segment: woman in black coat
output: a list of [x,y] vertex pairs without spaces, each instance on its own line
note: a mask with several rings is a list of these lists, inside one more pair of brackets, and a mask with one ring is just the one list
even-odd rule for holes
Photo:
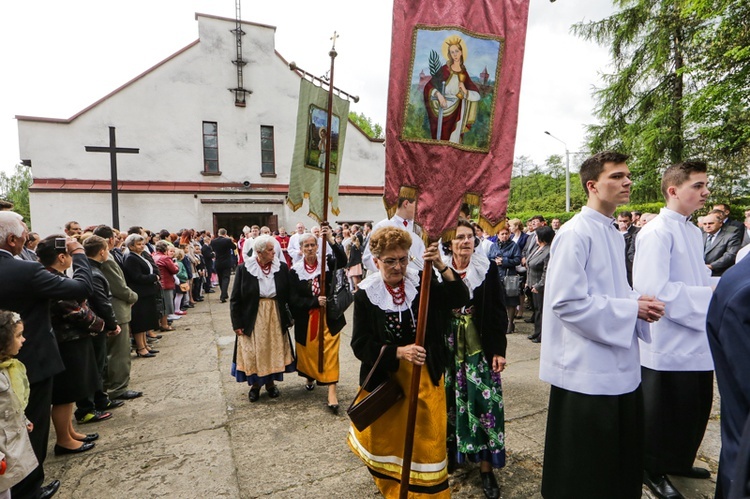
[[[339,354],[340,338],[339,333],[346,323],[344,316],[335,317],[328,313],[327,297],[331,297],[333,272],[335,268],[341,269],[345,267],[347,260],[344,250],[334,239],[328,226],[323,226],[321,230],[322,237],[326,238],[332,250],[332,254],[326,257],[326,289],[325,296],[320,296],[320,282],[319,247],[317,238],[311,234],[303,234],[298,238],[303,258],[294,265],[291,272],[292,311],[295,321],[295,337],[297,349],[297,366],[298,374],[307,379],[306,390],[314,390],[315,383],[328,386],[328,408],[334,415],[338,413],[337,385],[339,378]],[[321,338],[323,343],[323,364],[319,366],[319,353]],[[325,313],[322,334],[320,330],[320,313]]]
[[[431,471],[411,481],[410,490],[426,494],[449,495],[445,441],[447,424],[443,376],[447,360],[445,341],[452,309],[461,308],[468,303],[468,290],[457,274],[440,260],[436,243],[429,246],[423,254],[424,261],[432,261],[435,269],[442,274],[442,283],[434,276],[418,274],[408,267],[412,234],[400,228],[387,225],[374,231],[369,242],[369,248],[379,269],[363,280],[354,298],[354,312],[351,345],[355,355],[361,361],[360,380],[361,385],[381,354],[382,358],[363,391],[370,391],[389,378],[395,379],[405,393],[405,398],[397,402],[370,426],[361,431],[352,425],[348,437],[349,447],[368,467],[383,497],[398,497],[405,435],[405,425],[409,404],[412,369],[421,369],[412,461]],[[432,278],[424,346],[415,344],[420,298],[420,282],[421,278]]]
[[[521,251],[517,244],[510,239],[509,228],[505,227],[498,232],[497,241],[491,248],[488,254],[488,258],[496,263],[499,270],[501,281],[508,276],[513,276],[517,274],[516,268],[521,262]],[[508,324],[506,332],[509,334],[515,332],[514,321],[516,309],[520,303],[520,288],[516,296],[508,296],[503,286],[501,286],[500,292],[501,299],[504,304],[508,318]]]
[[131,234],[126,238],[125,245],[129,251],[123,262],[123,269],[127,285],[138,295],[138,301],[133,305],[130,325],[131,333],[135,341],[137,357],[154,357],[157,352],[148,348],[145,335],[159,326],[160,311],[157,304],[157,294],[162,292],[158,283],[159,277],[159,271],[155,264],[151,263],[144,255],[145,247],[145,238],[137,234]]
[[451,355],[445,371],[445,380],[448,421],[447,443],[449,466],[461,465],[469,461],[480,463],[480,475],[485,496],[491,499],[499,497],[499,487],[492,469],[505,467],[504,406],[500,373],[505,369],[507,315],[503,303],[497,300],[501,287],[497,264],[475,250],[477,239],[473,225],[468,221],[460,218],[454,239],[443,244],[444,253],[443,262],[460,275],[469,290],[471,301],[466,307],[453,310],[446,345]]
[[283,380],[283,373],[296,370],[289,333],[290,319],[288,314],[289,290],[289,274],[287,266],[276,257],[274,239],[267,235],[262,235],[253,240],[253,255],[237,268],[230,298],[230,312],[232,327],[237,335],[235,345],[231,372],[237,382],[247,382],[251,387],[248,395],[250,403],[259,400],[261,385],[265,385],[269,398],[276,398],[281,394],[275,382]]

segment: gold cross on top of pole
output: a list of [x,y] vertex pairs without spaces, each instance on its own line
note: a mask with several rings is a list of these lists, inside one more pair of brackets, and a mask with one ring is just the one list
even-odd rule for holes
[[332,37],[330,38],[332,41],[332,50],[335,50],[335,46],[336,40],[339,36],[335,30],[334,33]]

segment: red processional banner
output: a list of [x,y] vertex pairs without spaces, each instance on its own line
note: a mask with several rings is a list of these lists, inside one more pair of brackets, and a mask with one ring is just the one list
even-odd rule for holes
[[393,26],[386,135],[386,166],[384,199],[389,215],[395,211],[399,196],[417,200],[416,219],[431,240],[447,235],[455,228],[461,207],[467,204],[485,230],[494,234],[505,220],[515,143],[520,89],[529,0],[394,0]]

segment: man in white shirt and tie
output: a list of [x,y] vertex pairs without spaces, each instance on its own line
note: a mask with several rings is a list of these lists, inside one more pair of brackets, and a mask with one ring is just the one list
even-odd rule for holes
[[[395,215],[389,219],[385,219],[377,223],[373,228],[373,232],[379,228],[385,226],[392,226],[404,229],[412,234],[412,243],[409,254],[410,258],[409,267],[421,272],[423,265],[422,256],[425,250],[425,246],[420,234],[416,233],[414,222],[416,204],[416,200],[405,197],[399,197],[398,202],[398,206]],[[370,271],[377,272],[378,270],[374,263],[368,244],[365,248],[362,259],[365,267]]]

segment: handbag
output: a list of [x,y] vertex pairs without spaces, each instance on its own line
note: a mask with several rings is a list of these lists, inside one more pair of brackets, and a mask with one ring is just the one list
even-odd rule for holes
[[503,278],[503,282],[505,293],[507,297],[515,297],[519,296],[520,292],[520,281],[521,279],[519,275],[508,275],[510,269],[506,269],[506,274]]
[[179,288],[182,293],[187,293],[189,290],[189,285],[186,281],[186,283],[181,283],[179,284]]
[[349,283],[344,268],[338,269],[334,268],[332,275],[331,291],[332,295],[331,299],[327,301],[327,314],[332,319],[339,319],[353,302],[353,295],[349,288]]
[[386,344],[381,349],[380,353],[376,361],[351,404],[347,410],[347,414],[354,425],[361,432],[367,428],[404,397],[404,393],[401,387],[396,380],[389,376],[387,380],[380,384],[361,400],[355,404],[380,362],[386,349]]

